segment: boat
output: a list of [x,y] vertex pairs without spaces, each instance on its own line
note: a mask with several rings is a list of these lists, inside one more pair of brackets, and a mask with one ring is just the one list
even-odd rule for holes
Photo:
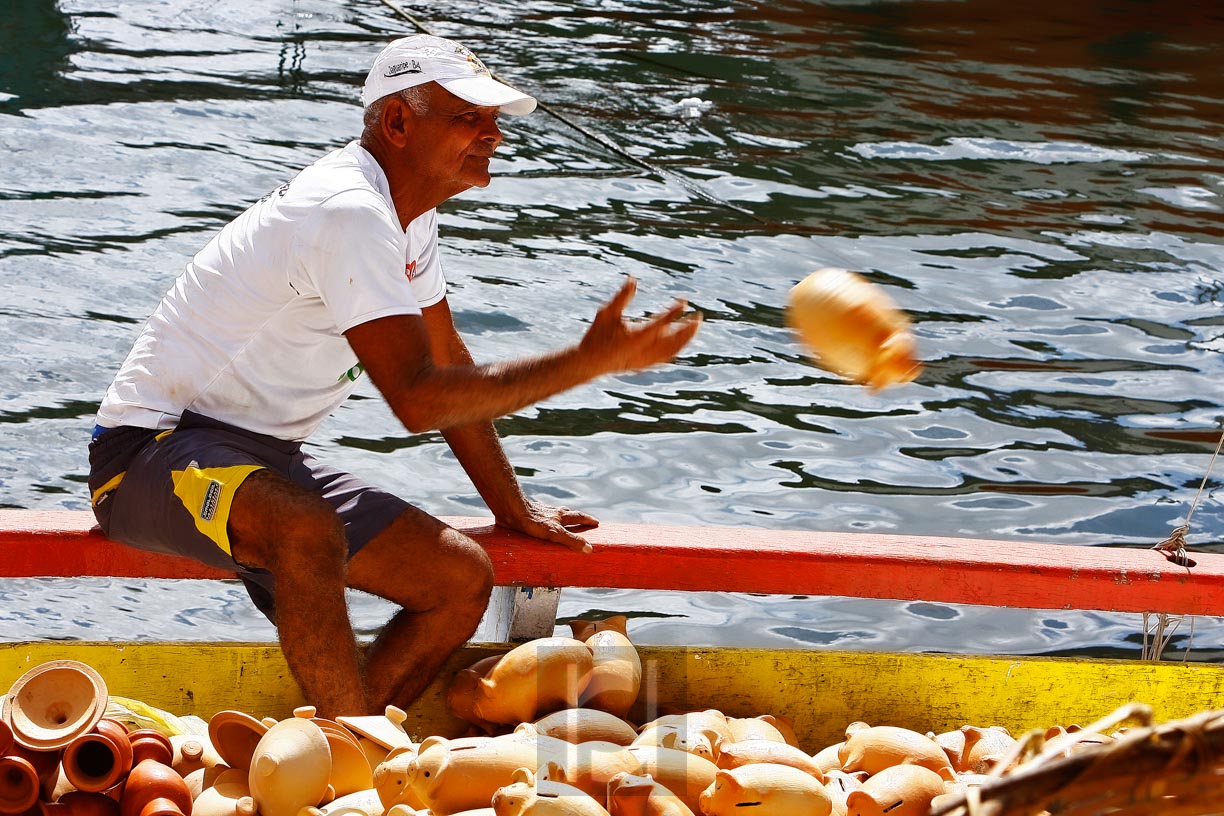
[[[447,712],[442,698],[451,675],[482,657],[506,651],[516,642],[552,633],[560,587],[599,587],[848,596],[1039,609],[1079,609],[1213,616],[1224,615],[1224,554],[1192,553],[1181,557],[1160,551],[902,535],[607,523],[586,533],[594,552],[580,554],[492,526],[490,518],[447,517],[444,521],[474,537],[491,554],[498,588],[489,616],[492,635],[457,650],[438,679],[409,710],[405,728],[413,736],[457,735],[465,726]],[[781,715],[792,721],[801,744],[817,749],[840,740],[848,723],[859,721],[941,733],[967,724],[1004,726],[1014,733],[1097,720],[1132,700],[1149,704],[1158,723],[1224,707],[1224,666],[1200,663],[1029,656],[856,652],[804,649],[638,646],[645,672],[635,718],[642,722],[663,711],[713,707],[737,716]],[[43,661],[67,658],[88,663],[102,674],[111,692],[180,715],[208,716],[227,708],[281,719],[304,702],[275,643],[28,641],[0,643],[0,691]],[[104,576],[167,579],[222,579],[234,576],[176,557],[137,550],[104,539],[87,511],[0,510],[0,578]]]

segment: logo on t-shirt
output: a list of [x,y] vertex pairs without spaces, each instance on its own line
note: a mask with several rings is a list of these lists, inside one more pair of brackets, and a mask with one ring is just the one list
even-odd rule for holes
[[405,264],[405,274],[408,280],[412,281],[421,274],[417,272],[417,261],[414,260]]

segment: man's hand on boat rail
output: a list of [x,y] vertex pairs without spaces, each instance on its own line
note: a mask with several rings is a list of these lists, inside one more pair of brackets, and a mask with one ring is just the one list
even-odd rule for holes
[[564,507],[554,507],[528,499],[524,504],[522,514],[514,518],[506,517],[498,517],[495,523],[499,526],[514,530],[538,539],[560,544],[579,552],[590,552],[592,548],[586,540],[568,528],[573,527],[595,527],[599,524],[598,520],[589,514]]

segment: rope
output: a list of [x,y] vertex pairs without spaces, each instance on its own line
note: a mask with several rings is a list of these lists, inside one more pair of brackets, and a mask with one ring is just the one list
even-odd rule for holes
[[[1193,516],[1199,505],[1215,463],[1224,445],[1224,420],[1222,423],[1221,435],[1183,524],[1175,528],[1169,536],[1151,548],[1165,554],[1173,562],[1186,568],[1188,574],[1193,562],[1188,558],[1186,536],[1189,531]],[[1165,649],[1180,626],[1185,617],[1172,618],[1168,613],[1157,613],[1155,623],[1150,622],[1153,613],[1143,612],[1144,631],[1141,659],[1151,661],[1161,659]],[[1189,639],[1183,663],[1188,655],[1193,638],[1194,622],[1191,617]]]
[[[603,134],[581,125],[544,102],[537,100],[537,107],[587,138],[613,153],[646,170],[661,179],[675,181],[691,194],[706,201],[747,216],[762,225],[771,225],[770,221],[759,216],[751,210],[729,201],[710,192],[686,176],[635,156]],[[432,36],[439,36],[418,18],[405,10],[395,0],[380,0],[383,4],[422,33]],[[496,73],[489,72],[493,79],[504,82]]]

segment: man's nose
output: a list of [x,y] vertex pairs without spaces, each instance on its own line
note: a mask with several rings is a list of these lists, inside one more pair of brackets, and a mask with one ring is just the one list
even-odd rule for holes
[[487,118],[485,131],[481,138],[495,150],[503,140],[503,134],[495,117],[491,115]]

